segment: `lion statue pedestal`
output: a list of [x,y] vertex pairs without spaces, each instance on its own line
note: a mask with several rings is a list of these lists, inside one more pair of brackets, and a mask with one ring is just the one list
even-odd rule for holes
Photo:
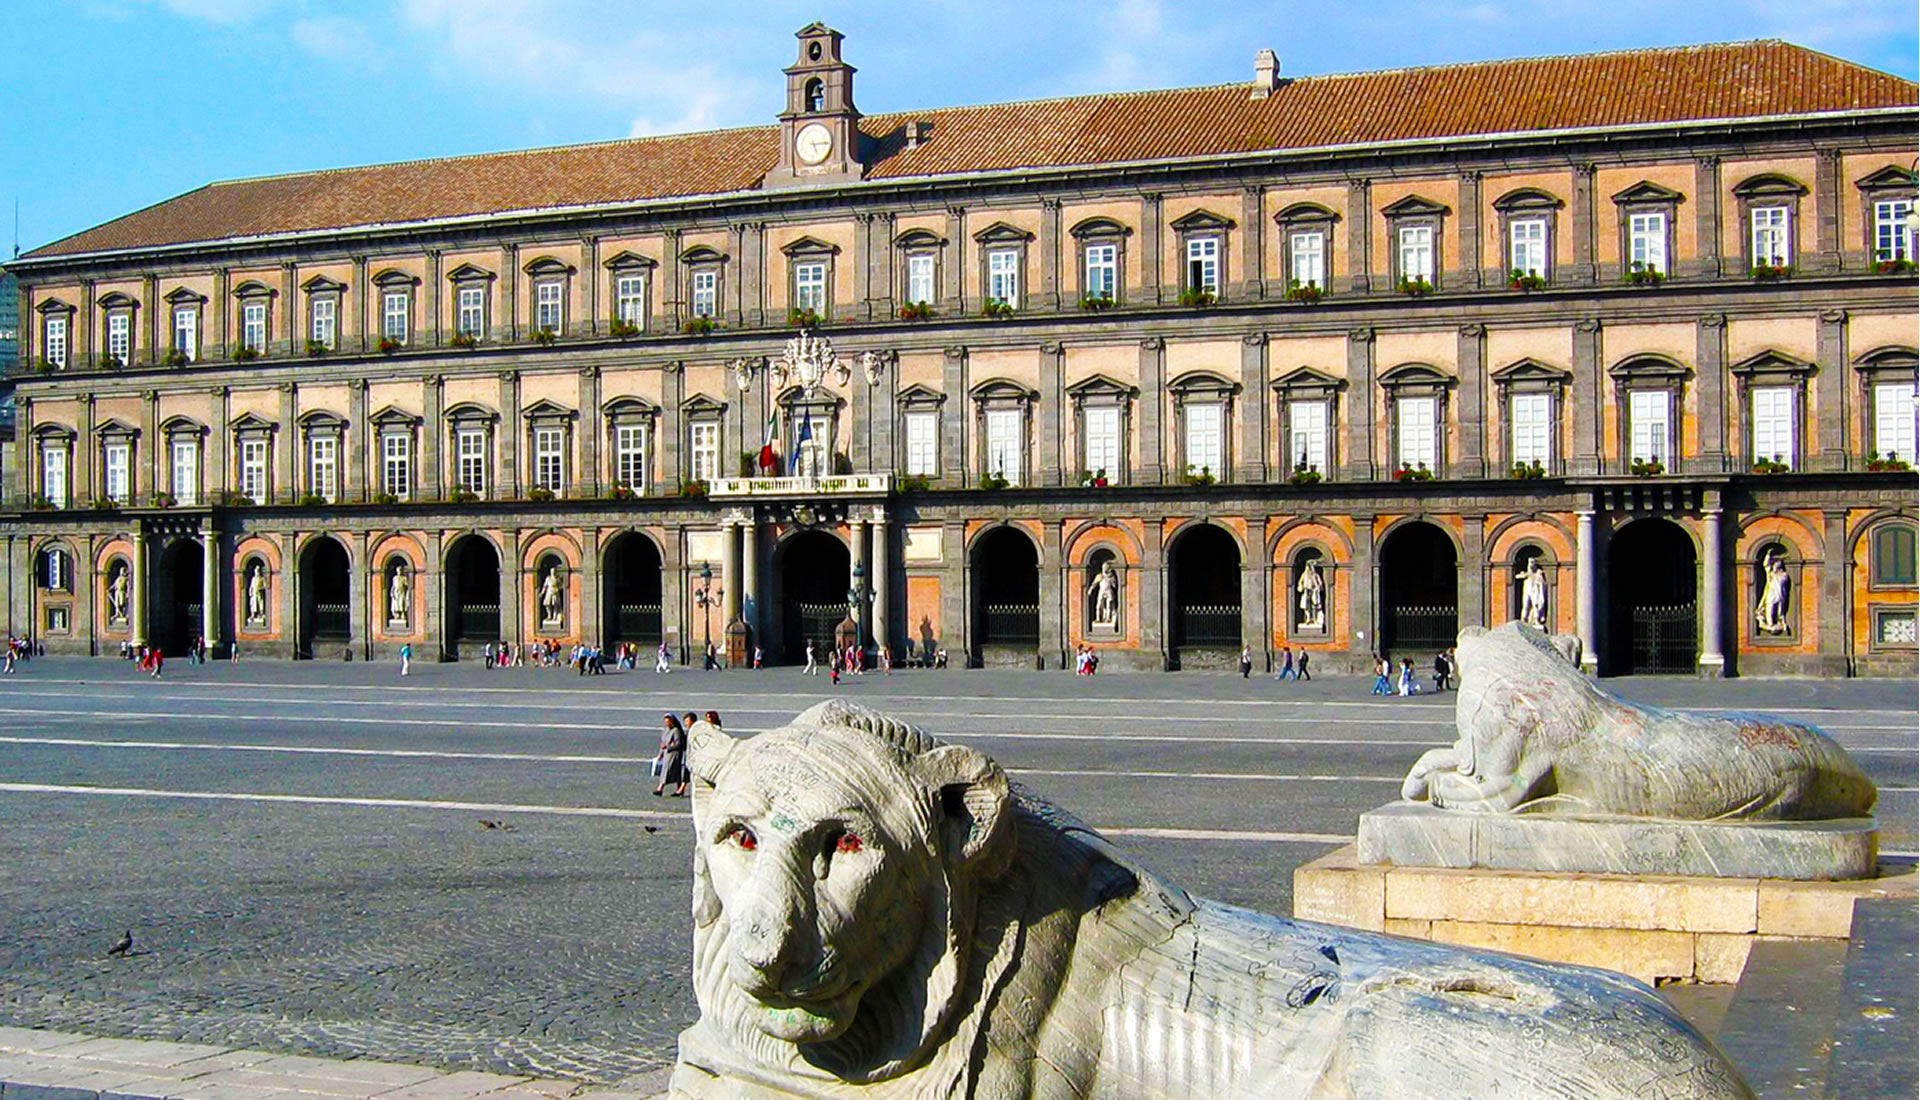
[[1038,1098],[1340,1100],[1513,1096],[1553,1100],[1750,1100],[1751,1094],[1718,1052],[1648,988],[1618,975],[1278,918],[1196,899],[1157,878],[1072,817],[1012,785],[993,760],[871,711],[833,701],[808,710],[787,727],[741,742],[704,723],[690,732],[695,787],[694,982],[702,1017],[682,1034],[671,1094],[691,1098]]

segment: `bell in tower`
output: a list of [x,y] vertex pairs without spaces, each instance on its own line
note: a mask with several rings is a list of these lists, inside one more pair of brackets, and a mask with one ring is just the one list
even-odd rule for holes
[[797,32],[799,52],[796,62],[787,69],[787,105],[779,117],[781,126],[779,160],[762,182],[767,188],[859,181],[864,175],[862,136],[857,126],[860,115],[853,102],[853,68],[841,59],[842,34],[816,21]]

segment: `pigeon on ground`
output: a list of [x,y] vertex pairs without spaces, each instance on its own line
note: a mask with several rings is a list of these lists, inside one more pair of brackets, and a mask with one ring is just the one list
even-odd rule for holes
[[108,957],[121,957],[127,955],[133,947],[133,936],[130,930],[124,933],[122,938],[110,947],[107,953]]
[[658,827],[650,825],[645,825],[643,828],[645,832],[650,834],[659,832]]
[[490,829],[499,829],[501,822],[494,820],[480,819],[479,823],[483,828]]

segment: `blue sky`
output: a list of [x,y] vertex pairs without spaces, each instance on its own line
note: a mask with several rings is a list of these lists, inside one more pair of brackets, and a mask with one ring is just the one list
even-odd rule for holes
[[1378,0],[1355,4],[1285,0],[1113,0],[1100,4],[997,0],[922,4],[708,0],[669,4],[624,0],[5,0],[0,5],[0,41],[10,44],[0,79],[0,219],[18,198],[22,248],[36,246],[217,179],[772,121],[783,100],[781,68],[794,60],[793,31],[818,18],[845,32],[860,106],[871,112],[1104,91],[1221,83],[1249,78],[1254,50],[1272,46],[1292,75],[1775,36],[1913,78],[1920,53],[1913,0],[1731,0],[1675,4],[1668,0]]

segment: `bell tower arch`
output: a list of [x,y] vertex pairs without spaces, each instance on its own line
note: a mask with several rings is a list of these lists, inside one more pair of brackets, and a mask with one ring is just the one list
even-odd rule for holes
[[779,161],[762,182],[768,188],[859,181],[864,175],[858,112],[853,100],[854,68],[841,59],[842,34],[816,21],[796,33],[799,48],[796,63],[784,70],[787,78],[787,103],[780,117]]

